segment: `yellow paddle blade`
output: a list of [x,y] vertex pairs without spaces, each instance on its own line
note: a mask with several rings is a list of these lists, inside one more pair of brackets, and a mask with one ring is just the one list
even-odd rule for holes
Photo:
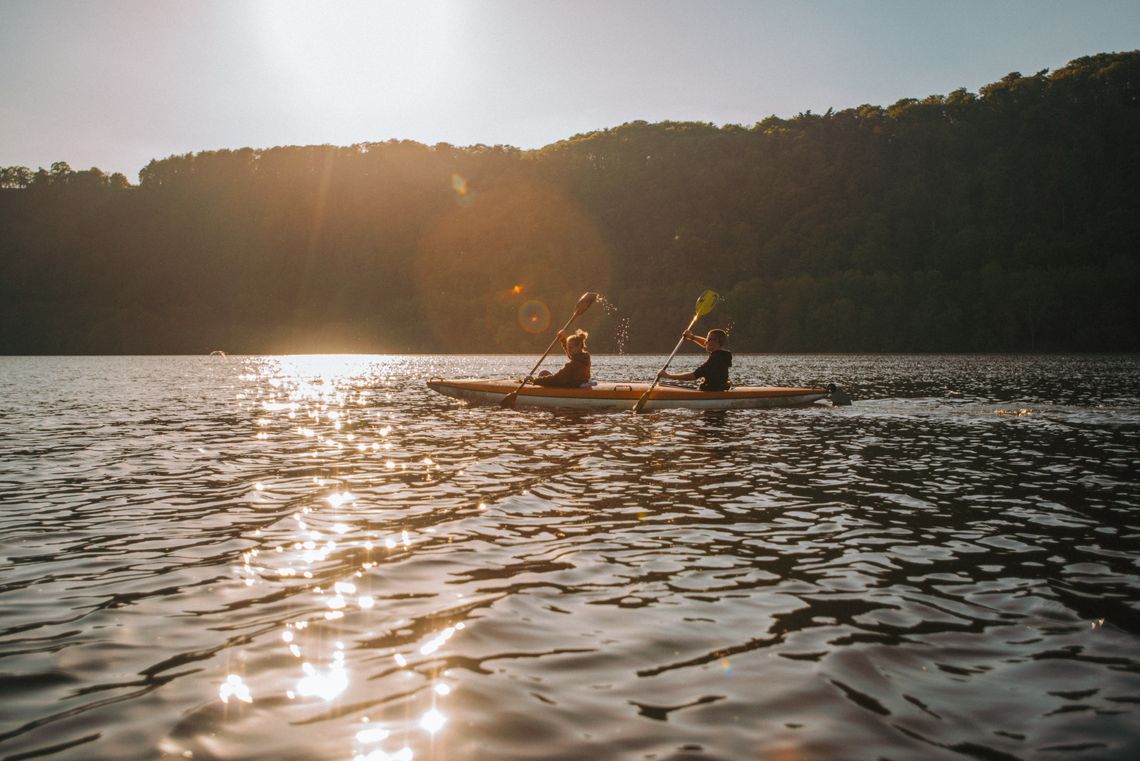
[[719,298],[718,294],[711,290],[706,290],[698,299],[696,303],[695,313],[699,316],[704,316],[713,310]]

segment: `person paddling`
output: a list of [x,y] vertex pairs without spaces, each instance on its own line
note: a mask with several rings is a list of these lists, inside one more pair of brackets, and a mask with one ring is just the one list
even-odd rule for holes
[[539,377],[527,379],[538,385],[549,387],[580,387],[590,382],[591,376],[591,358],[586,345],[588,334],[585,330],[578,329],[574,333],[567,335],[563,330],[559,330],[557,336],[566,353],[568,360],[557,373],[551,374],[545,371]]
[[727,341],[727,332],[722,329],[710,329],[705,337],[696,336],[690,331],[685,331],[684,337],[708,351],[710,355],[704,363],[693,371],[685,373],[669,373],[663,369],[657,377],[675,380],[691,380],[702,379],[700,391],[724,391],[730,388],[728,376],[732,360],[731,352],[723,348]]

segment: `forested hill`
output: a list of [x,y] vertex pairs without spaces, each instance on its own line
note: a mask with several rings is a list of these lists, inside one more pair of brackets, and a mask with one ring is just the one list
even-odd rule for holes
[[728,325],[737,351],[1140,351],[1140,52],[1083,57],[1054,72],[1008,76],[979,90],[790,118],[770,118],[751,127],[637,122],[564,140],[539,150],[399,142],[207,152],[152,161],[136,186],[95,169],[76,172],[62,162],[35,173],[17,166],[0,169],[0,353],[161,353],[339,351],[541,351],[584,290],[601,290],[610,303],[585,314],[593,351],[668,352],[703,288],[717,289],[726,298],[702,326]]

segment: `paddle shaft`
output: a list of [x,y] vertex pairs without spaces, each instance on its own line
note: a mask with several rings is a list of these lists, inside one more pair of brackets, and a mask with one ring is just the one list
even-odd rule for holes
[[[536,364],[528,374],[528,377],[534,374],[553,348],[555,344],[559,341],[557,334],[556,335]],[[560,332],[564,333],[578,315],[574,314],[564,325]],[[522,387],[522,384],[520,384],[519,391]],[[517,394],[517,389],[515,393]]]
[[[539,367],[559,340],[557,334],[551,342],[536,364],[526,376],[531,377],[537,371]],[[504,406],[511,406],[515,399],[526,383],[526,377],[516,389],[505,397],[500,404]],[[565,332],[580,313],[576,310],[559,332]]]
[[635,413],[640,411],[648,399],[650,393],[654,390],[660,379],[660,373],[665,371],[680,348],[686,338],[685,333],[689,333],[701,316],[698,311],[694,316],[688,327],[682,334],[674,349],[657,375],[647,390],[638,401],[633,410]]

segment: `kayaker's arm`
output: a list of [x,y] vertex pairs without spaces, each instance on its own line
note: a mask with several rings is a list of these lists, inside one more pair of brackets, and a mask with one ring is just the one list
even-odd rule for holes
[[[696,380],[698,376],[694,372],[680,373],[670,373],[663,369],[658,375],[658,379],[685,380]],[[707,350],[707,340],[703,337],[695,335],[688,329],[683,334],[683,338],[693,342],[702,348]]]
[[705,337],[695,335],[690,331],[685,331],[684,336],[687,340],[691,341],[699,346],[703,349],[707,349],[707,341]]

